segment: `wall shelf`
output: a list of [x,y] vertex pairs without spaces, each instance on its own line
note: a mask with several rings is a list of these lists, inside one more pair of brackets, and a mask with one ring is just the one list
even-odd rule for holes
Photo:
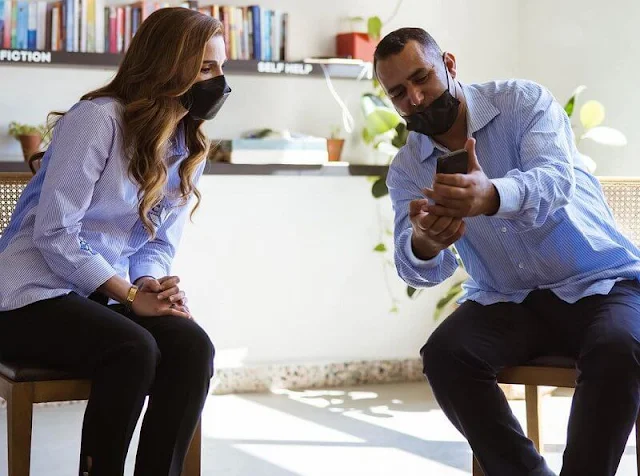
[[[206,165],[204,175],[271,175],[306,176],[331,176],[335,177],[358,176],[381,176],[386,174],[388,167],[379,165],[369,165],[351,164],[344,162],[338,162],[320,165],[276,164],[245,164],[215,163],[211,162]],[[24,161],[0,161],[0,172],[28,172],[29,168]]]
[[[337,60],[288,62],[277,61],[237,60],[228,60],[224,69],[226,74],[270,76],[317,77],[324,77],[322,66],[324,66],[331,78],[354,79],[360,78],[365,79],[371,79],[371,63],[341,62]],[[118,67],[124,54],[100,53],[88,53],[53,51],[39,51],[12,49],[0,49],[0,66],[9,65],[51,67],[70,67],[75,66],[110,69]]]

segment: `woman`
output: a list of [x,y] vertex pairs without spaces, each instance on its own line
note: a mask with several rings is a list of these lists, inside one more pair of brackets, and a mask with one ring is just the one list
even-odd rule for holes
[[170,265],[190,208],[189,199],[201,200],[196,185],[204,167],[209,144],[200,129],[204,120],[213,118],[230,92],[221,69],[226,57],[220,21],[186,8],[165,8],[150,15],[137,32],[112,83],[87,94],[56,123],[50,147],[43,156],[41,169],[25,189],[10,223],[0,241],[0,354],[3,359],[81,372],[92,380],[92,388],[83,423],[80,475],[122,475],[127,450],[146,395],[150,398],[142,425],[135,475],[179,475],[206,397],[213,372],[213,345],[204,331],[192,320],[178,278],[170,275]]

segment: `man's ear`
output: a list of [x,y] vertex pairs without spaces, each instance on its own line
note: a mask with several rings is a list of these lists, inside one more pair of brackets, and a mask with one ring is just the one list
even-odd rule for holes
[[453,79],[455,79],[457,74],[457,66],[455,57],[452,53],[448,52],[445,52],[443,56],[444,60],[444,62],[447,68]]

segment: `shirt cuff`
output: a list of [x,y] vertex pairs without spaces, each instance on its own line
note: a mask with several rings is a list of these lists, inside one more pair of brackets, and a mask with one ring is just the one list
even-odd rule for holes
[[411,238],[411,234],[406,241],[405,248],[405,254],[408,259],[413,266],[417,268],[426,269],[434,268],[438,266],[442,263],[443,257],[443,253],[439,252],[436,256],[428,260],[424,260],[416,257],[412,249]]
[[164,266],[155,262],[139,262],[141,263],[130,264],[129,271],[129,278],[132,283],[141,277],[145,276],[149,276],[157,279],[164,276],[168,275],[168,273]]
[[95,291],[108,280],[117,274],[114,268],[99,254],[94,254],[91,259],[82,266],[74,271],[68,278],[78,289],[89,295]]
[[501,218],[511,218],[515,214],[519,212],[522,206],[522,197],[518,183],[510,177],[503,177],[505,178],[491,179],[491,180],[499,195],[500,205],[497,213],[491,216]]

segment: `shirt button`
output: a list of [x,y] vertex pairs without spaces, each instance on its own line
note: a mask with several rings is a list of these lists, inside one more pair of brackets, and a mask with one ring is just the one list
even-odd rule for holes
[[523,263],[519,263],[518,266],[521,270],[522,269],[524,268],[524,264]]
[[501,230],[504,234],[505,233],[507,232],[507,228],[506,227],[502,227]]

